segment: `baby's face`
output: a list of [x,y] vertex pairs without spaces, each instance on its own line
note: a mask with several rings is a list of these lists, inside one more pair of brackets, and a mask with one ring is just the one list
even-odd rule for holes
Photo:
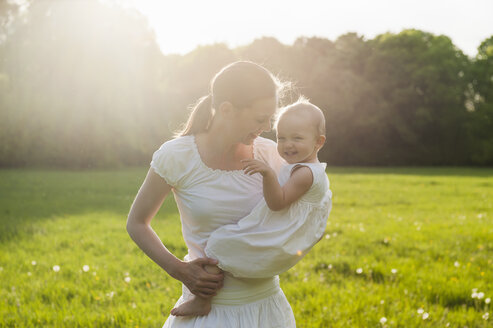
[[319,142],[319,137],[317,129],[308,115],[303,115],[303,113],[285,113],[279,120],[277,127],[277,148],[280,155],[283,158],[290,164],[299,163],[318,162],[317,153],[320,147]]

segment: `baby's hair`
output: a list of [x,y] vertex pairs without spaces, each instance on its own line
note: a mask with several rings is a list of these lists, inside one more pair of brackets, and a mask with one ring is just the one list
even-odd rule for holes
[[319,135],[325,135],[325,117],[321,109],[309,102],[309,99],[301,95],[297,101],[282,108],[279,112],[276,119],[275,125],[276,131],[280,119],[284,115],[293,113],[310,115],[314,125],[318,131]]

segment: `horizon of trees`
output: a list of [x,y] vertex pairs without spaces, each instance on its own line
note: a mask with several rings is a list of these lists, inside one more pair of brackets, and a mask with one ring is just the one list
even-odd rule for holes
[[92,0],[83,2],[32,2],[22,15],[14,4],[0,5],[0,167],[109,167],[148,164],[152,154],[187,118],[189,105],[208,92],[210,79],[223,66],[236,60],[250,60],[262,64],[283,80],[294,82],[294,87],[285,94],[281,104],[287,104],[303,94],[324,111],[327,123],[327,142],[320,154],[320,159],[332,165],[464,165],[493,166],[493,35],[480,43],[476,58],[469,58],[445,36],[412,29],[395,34],[387,33],[368,39],[353,33],[342,35],[335,40],[300,37],[290,46],[266,36],[247,45],[231,49],[223,44],[201,46],[186,55],[162,55],[145,18],[134,10],[123,8],[116,3]]

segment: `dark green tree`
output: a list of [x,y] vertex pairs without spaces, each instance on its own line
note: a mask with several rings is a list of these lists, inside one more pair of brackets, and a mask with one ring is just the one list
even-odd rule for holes
[[[375,87],[373,91],[380,98],[373,104],[378,107],[371,110],[372,116],[378,111],[375,128],[380,130],[386,138],[385,161],[379,164],[452,165],[467,164],[468,149],[466,127],[468,115],[464,105],[467,81],[464,77],[468,69],[469,60],[460,50],[456,48],[448,37],[435,35],[417,30],[405,30],[398,34],[386,34],[378,36],[370,42],[372,54],[367,63],[365,78]],[[372,148],[379,148],[378,142],[366,146]],[[370,135],[365,136],[371,140]]]
[[251,60],[261,63],[283,80],[293,81],[294,85],[280,102],[285,104],[296,100],[299,94],[305,95],[325,112],[327,122],[327,144],[320,153],[321,160],[336,165],[493,165],[493,36],[481,44],[476,58],[470,59],[454,46],[449,38],[417,30],[405,30],[397,34],[387,33],[370,40],[354,33],[345,34],[333,41],[315,37],[300,37],[290,47],[268,36],[232,50],[223,44],[202,46],[185,55],[162,55],[144,17],[134,10],[121,8],[118,1],[104,2],[89,0],[84,2],[72,1],[26,1],[27,11],[6,1],[0,4],[0,166],[36,165],[78,167],[128,165],[148,163],[151,153],[186,120],[189,106],[208,92],[210,79],[221,67],[235,60]]
[[482,42],[478,49],[478,54],[472,65],[472,71],[470,88],[468,93],[467,106],[471,115],[471,121],[469,127],[469,131],[471,138],[471,159],[474,164],[487,165],[493,165],[493,36]]

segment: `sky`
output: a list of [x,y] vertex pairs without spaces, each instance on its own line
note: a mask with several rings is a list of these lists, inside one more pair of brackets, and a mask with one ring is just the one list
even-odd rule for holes
[[477,48],[483,40],[493,35],[493,0],[371,0],[340,0],[336,1],[308,0],[251,0],[247,1],[225,0],[190,1],[140,0],[128,0],[148,18],[150,26],[154,29],[159,46],[164,54],[178,53],[185,54],[198,46],[216,43],[225,43],[231,47],[249,44],[255,39],[265,36],[274,37],[282,43],[290,45],[299,37],[323,37],[334,41],[339,36],[349,32],[355,32],[369,39],[386,32],[397,33],[404,29],[415,28],[438,35],[443,34],[451,38],[453,43],[471,57],[477,54]]

